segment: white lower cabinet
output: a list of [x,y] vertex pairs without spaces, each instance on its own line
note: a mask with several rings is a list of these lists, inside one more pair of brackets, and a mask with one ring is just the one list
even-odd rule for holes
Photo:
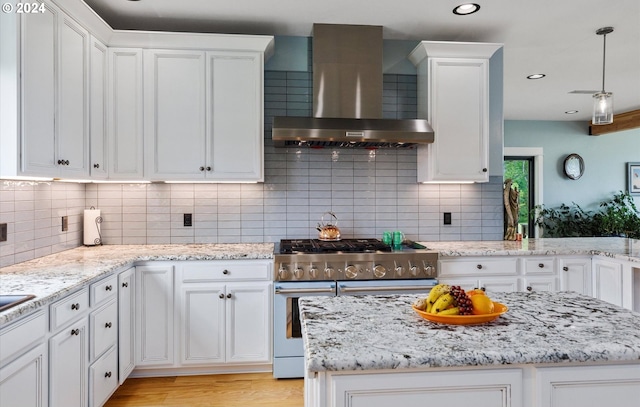
[[34,348],[0,369],[0,406],[7,407],[44,407],[48,406],[47,381],[48,376],[47,372],[48,358],[47,345],[43,343]]
[[560,289],[564,291],[573,291],[587,295],[592,295],[592,286],[591,257],[561,257],[558,258],[558,266],[560,281]]
[[88,333],[87,318],[83,317],[62,330],[49,339],[50,383],[50,407],[84,407],[88,399],[87,387],[88,339]]
[[245,268],[249,265],[238,263],[229,263],[189,264],[180,267],[178,296],[180,324],[178,330],[180,338],[179,363],[183,365],[240,364],[250,364],[271,363],[271,296],[270,265],[264,262],[256,263],[249,266],[255,268],[246,273],[238,268]]
[[7,407],[48,407],[48,349],[45,337],[47,332],[46,321],[46,313],[41,310],[14,323],[4,329],[0,333],[0,406]]
[[118,274],[118,380],[121,385],[133,370],[135,366],[135,349],[134,345],[135,321],[135,267],[132,267]]
[[162,263],[158,265],[148,265],[136,267],[136,330],[135,334],[136,348],[136,366],[171,366],[174,362],[174,280],[174,265]]
[[593,263],[593,278],[595,290],[593,294],[597,298],[619,306],[623,306],[623,263],[594,258]]
[[353,374],[341,374],[333,372],[323,375],[324,383],[316,379],[305,379],[305,386],[319,385],[326,388],[327,402],[323,403],[318,400],[305,400],[305,406],[312,407],[328,406],[335,407],[386,407],[394,405],[406,407],[419,407],[440,405],[457,406],[472,404],[479,407],[522,407],[523,377],[521,369],[482,369],[470,371],[397,372],[389,373]]

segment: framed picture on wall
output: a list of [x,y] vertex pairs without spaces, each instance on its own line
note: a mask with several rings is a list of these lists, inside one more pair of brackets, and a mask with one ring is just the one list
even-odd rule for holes
[[640,195],[640,162],[628,162],[627,165],[628,193],[634,195]]

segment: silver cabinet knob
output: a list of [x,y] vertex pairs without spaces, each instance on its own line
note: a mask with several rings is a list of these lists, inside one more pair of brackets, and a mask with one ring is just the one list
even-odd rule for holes
[[570,269],[566,266],[564,266],[563,269],[563,271],[567,271]]
[[232,294],[230,293],[229,292],[226,296],[227,300],[228,299],[232,298]]
[[219,296],[220,299],[224,299],[225,297],[226,296],[222,293],[220,293]]
[[530,286],[527,286],[526,289],[527,291],[531,291],[534,289]]

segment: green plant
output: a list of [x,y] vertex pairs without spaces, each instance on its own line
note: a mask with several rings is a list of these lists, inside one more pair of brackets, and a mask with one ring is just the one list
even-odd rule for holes
[[546,208],[542,206],[536,206],[537,217],[535,219],[535,225],[543,228],[545,237],[574,237],[597,236],[625,236],[633,238],[640,238],[640,213],[636,207],[633,198],[626,192],[619,191],[609,200],[601,202],[597,212],[586,211],[572,201],[572,207],[562,203],[559,208]]

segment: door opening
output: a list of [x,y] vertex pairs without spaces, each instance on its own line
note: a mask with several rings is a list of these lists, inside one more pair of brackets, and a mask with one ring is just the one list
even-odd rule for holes
[[524,237],[534,237],[535,234],[533,214],[535,209],[535,186],[534,157],[524,157],[504,156],[504,179],[512,179],[513,183],[512,185],[520,191],[519,198],[520,202],[518,222],[518,233],[522,233]]

